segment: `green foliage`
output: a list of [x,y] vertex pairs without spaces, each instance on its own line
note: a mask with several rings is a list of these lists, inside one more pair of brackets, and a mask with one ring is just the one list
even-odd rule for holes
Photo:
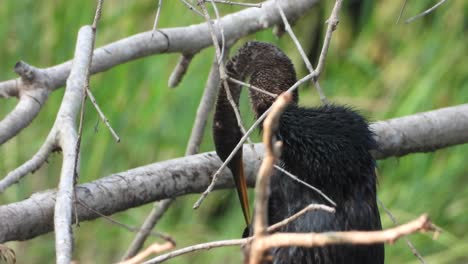
[[[363,1],[359,14],[352,13],[351,5],[342,11],[342,19],[333,37],[325,71],[320,80],[325,92],[333,102],[351,105],[361,110],[372,120],[391,118],[468,102],[468,60],[466,44],[468,40],[468,1],[449,1],[431,14],[410,24],[395,24],[402,1]],[[178,59],[178,55],[157,55],[122,65],[92,77],[91,89],[111,123],[123,140],[116,144],[102,123],[95,128],[99,118],[91,105],[87,104],[82,147],[81,182],[88,182],[115,172],[183,155],[214,52],[211,48],[196,55],[182,83],[175,89],[167,88],[167,80]],[[379,162],[379,197],[402,223],[426,212],[445,231],[436,242],[427,235],[420,234],[409,237],[429,263],[467,263],[466,250],[468,246],[468,216],[466,206],[468,202],[468,168],[465,161],[468,146],[464,145],[425,154],[415,154],[397,159],[393,158]],[[94,15],[95,1],[22,1],[6,0],[0,4],[0,80],[16,78],[12,70],[14,63],[21,59],[37,67],[48,67],[69,59],[73,54],[77,31],[81,25],[90,24]],[[202,242],[240,237],[244,224],[234,191],[219,191],[211,195],[198,211],[191,210],[191,206],[198,196],[181,197],[174,203],[157,228],[172,235],[180,247]],[[118,261],[135,235],[100,218],[74,229],[76,238],[74,257],[80,263],[108,263]],[[98,27],[97,46],[152,28],[157,1],[105,1],[102,20]],[[52,125],[63,94],[61,89],[52,94],[40,114],[30,126],[0,148],[0,177],[30,158],[44,141]],[[57,186],[62,156],[53,153],[47,164],[8,190],[0,198],[2,205],[28,198],[32,193]],[[50,263],[54,256],[54,234],[48,234],[29,241],[7,243],[17,252],[18,263]],[[164,1],[159,27],[185,26],[203,21],[177,1]],[[321,9],[327,18],[332,4],[325,1],[320,9],[313,10],[295,24],[294,30],[307,50],[312,46],[317,28],[326,26],[317,18]],[[241,258],[239,248],[223,248],[181,257],[168,263],[239,263]],[[306,70],[290,38],[286,35],[279,40],[272,36],[270,29],[247,37],[277,44],[293,58],[301,77]],[[386,247],[387,262],[392,263],[418,263],[403,241]],[[147,205],[112,216],[118,220],[132,226],[139,226],[152,205]],[[316,92],[310,85],[301,89],[301,104],[312,106],[319,102]],[[408,17],[426,9],[429,1],[412,1],[407,4],[404,16]],[[200,151],[213,150],[209,123]],[[1,116],[7,114],[17,103],[14,99],[2,100]],[[242,112],[248,125],[253,120],[243,96]],[[234,6],[220,8],[223,14],[242,9]],[[382,212],[384,228],[393,226],[388,217]],[[247,40],[243,38],[233,50]]]

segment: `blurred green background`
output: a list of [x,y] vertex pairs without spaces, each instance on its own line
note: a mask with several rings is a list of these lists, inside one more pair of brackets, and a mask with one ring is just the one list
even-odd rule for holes
[[[395,24],[403,1],[367,1],[345,1],[338,30],[334,34],[324,73],[320,80],[327,95],[332,102],[351,105],[360,110],[372,121],[390,118],[468,102],[468,1],[449,1],[431,14],[410,24]],[[182,83],[175,89],[167,88],[167,80],[179,57],[175,54],[153,56],[124,64],[92,77],[91,89],[111,123],[122,139],[121,143],[115,143],[106,128],[100,123],[96,132],[97,114],[88,102],[82,147],[81,182],[87,182],[114,173],[150,163],[183,156],[196,111],[215,51],[210,48],[196,55]],[[462,145],[427,154],[414,154],[400,158],[392,158],[379,162],[379,197],[401,223],[427,212],[444,231],[437,241],[429,235],[419,234],[410,236],[416,247],[429,263],[468,263],[468,168],[466,161],[468,146]],[[83,24],[92,24],[96,1],[63,1],[3,0],[0,5],[0,80],[16,78],[12,69],[15,62],[21,59],[37,67],[48,67],[70,59],[73,54],[77,31]],[[243,228],[243,220],[234,191],[218,191],[210,196],[198,211],[190,209],[198,194],[178,198],[156,228],[171,234],[181,247],[197,243],[239,237]],[[118,261],[135,235],[101,219],[83,223],[75,231],[76,240],[74,258],[79,263],[109,263]],[[138,1],[109,0],[104,3],[103,16],[98,28],[97,47],[152,28],[157,1],[142,0]],[[42,111],[30,126],[0,148],[0,178],[30,158],[44,141],[54,121],[63,93],[61,89],[52,94]],[[45,165],[0,196],[0,204],[6,204],[25,199],[33,193],[56,187],[61,163],[61,154],[53,154]],[[333,1],[323,1],[320,5],[312,9],[295,24],[294,30],[313,62],[322,42],[320,37]],[[17,252],[18,263],[54,263],[54,235],[49,234],[28,241],[6,243]],[[178,1],[164,1],[159,23],[160,27],[178,27],[202,22],[201,18],[190,12]],[[241,255],[238,248],[230,247],[178,257],[167,263],[240,263]],[[274,43],[281,47],[295,62],[299,76],[306,74],[306,70],[290,38],[286,34],[279,40],[267,29],[239,41],[233,50],[250,38]],[[387,263],[418,263],[403,240],[386,247]],[[139,226],[151,208],[150,204],[114,215],[115,219],[132,226]],[[437,1],[408,1],[402,18],[413,16]],[[312,106],[319,103],[317,94],[309,84],[301,87],[301,105]],[[0,113],[2,117],[15,107],[16,99],[2,99]],[[206,129],[201,151],[213,150],[210,129]],[[253,120],[244,97],[241,110],[248,125]],[[220,8],[223,14],[239,11],[242,7],[229,6]],[[382,213],[383,227],[392,227],[389,217]],[[147,245],[156,239],[150,238]]]

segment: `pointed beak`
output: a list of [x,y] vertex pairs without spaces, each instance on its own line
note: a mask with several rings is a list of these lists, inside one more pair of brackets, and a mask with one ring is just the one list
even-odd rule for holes
[[238,195],[241,205],[246,224],[249,226],[250,224],[250,213],[248,197],[247,190],[247,186],[246,179],[244,173],[242,154],[242,150],[239,150],[238,154],[234,157],[228,165],[233,175]]

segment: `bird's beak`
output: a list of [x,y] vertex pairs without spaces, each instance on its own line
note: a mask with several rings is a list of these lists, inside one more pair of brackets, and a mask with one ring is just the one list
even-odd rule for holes
[[238,195],[241,205],[243,213],[247,226],[251,225],[250,224],[250,213],[248,197],[247,190],[247,186],[246,179],[244,173],[242,154],[242,148],[235,157],[231,161],[228,165],[233,175]]

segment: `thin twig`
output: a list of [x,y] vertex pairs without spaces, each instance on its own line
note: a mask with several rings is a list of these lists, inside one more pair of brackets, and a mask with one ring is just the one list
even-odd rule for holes
[[[104,0],[99,0],[98,3],[96,10],[95,15],[92,26],[94,32],[95,30],[96,32],[97,24],[101,17],[102,12],[102,8]],[[94,47],[94,44],[93,45]]]
[[209,250],[213,248],[223,247],[230,246],[237,246],[242,245],[252,239],[250,238],[245,238],[243,239],[236,239],[217,241],[199,244],[187,247],[170,252],[156,257],[143,263],[144,264],[151,264],[160,263],[172,258],[185,254],[197,251],[204,250]]
[[331,207],[325,205],[319,204],[311,204],[309,205],[293,215],[279,222],[272,225],[267,228],[267,232],[272,232],[276,231],[280,228],[294,221],[301,216],[306,213],[310,211],[321,210],[332,213],[335,213],[335,209]]
[[397,19],[396,24],[398,24],[401,18],[405,8],[407,1],[408,0],[404,0],[403,4],[400,10],[399,15]]
[[[414,246],[407,236],[406,238],[406,236],[403,238],[412,252],[422,264],[424,264],[426,263],[423,257],[422,256]],[[380,199],[377,199],[377,201],[380,206],[386,213],[389,217],[394,225],[397,226],[398,224],[397,220],[396,219],[390,211],[383,203]]]
[[325,194],[319,189],[298,178],[298,177],[294,175],[288,171],[277,165],[274,165],[275,169],[276,169],[282,172],[292,179],[300,183],[316,192],[320,195],[326,200],[334,206],[336,207],[337,205],[334,201]]
[[[379,231],[349,231],[337,232],[315,233],[276,233],[262,239],[262,246],[272,247],[283,246],[293,246],[297,244],[308,247],[316,246],[320,246],[332,244],[364,244],[387,243],[393,243],[398,239],[413,233],[431,231],[438,233],[437,228],[431,223],[427,215],[422,215],[417,219],[405,224],[390,229]],[[252,237],[241,239],[236,239],[217,241],[199,244],[190,246],[167,253],[156,257],[143,263],[150,264],[160,263],[172,258],[185,254],[202,250],[208,250],[214,248],[232,246],[239,246],[248,243],[254,239]]]
[[[203,201],[213,189],[215,185],[222,170],[224,170],[229,162],[231,161],[237,151],[242,147],[243,143],[247,140],[248,136],[252,133],[254,129],[258,127],[263,121],[271,110],[271,105],[254,123],[246,132],[239,141],[239,142],[217,171],[213,174],[212,180],[210,184],[207,188],[201,195],[201,196],[194,205],[193,208],[195,209],[199,207]],[[292,86],[286,92],[292,92],[298,88],[302,84],[308,81],[313,78],[314,78],[315,74],[308,74],[299,80]]]
[[437,229],[428,218],[427,213],[410,222],[390,229],[378,231],[345,231],[339,232],[311,233],[277,233],[264,237],[254,239],[259,249],[263,250],[267,250],[271,248],[296,246],[301,247],[310,247],[342,244],[365,245],[380,243],[387,243],[391,244],[400,238],[407,235],[418,232],[425,232],[429,231],[437,233]]
[[228,77],[228,81],[241,85],[243,87],[247,87],[247,88],[264,94],[270,96],[277,99],[278,95],[267,91],[263,89],[257,87],[245,82],[235,79],[231,77]]
[[324,42],[319,58],[317,66],[315,70],[316,74],[316,78],[319,78],[324,68],[325,61],[328,51],[331,40],[332,34],[336,29],[337,26],[339,22],[338,15],[342,4],[342,0],[336,0],[335,4],[332,10],[330,17],[327,21],[328,25],[324,40]]
[[162,0],[159,0],[158,3],[156,14],[152,30],[152,39],[154,36],[154,34],[157,28],[158,23],[161,9],[162,7]]
[[210,113],[214,107],[217,94],[220,86],[219,69],[218,62],[217,58],[214,58],[207,81],[205,87],[203,95],[198,107],[195,120],[193,125],[192,130],[187,147],[185,155],[190,155],[199,151],[199,146],[201,143],[208,118]]
[[[226,72],[225,66],[222,62],[221,56],[223,56],[223,52],[219,46],[219,43],[212,24],[211,19],[205,5],[204,4],[203,0],[198,0],[199,5],[207,22],[215,49],[216,57],[218,59],[219,67],[219,73],[221,81],[226,93],[229,102],[235,114],[238,125],[243,135],[247,135],[246,138],[250,146],[254,151],[254,145],[252,141],[246,131],[243,125],[241,117],[237,106],[232,97],[228,82],[228,76]],[[201,202],[208,194],[206,191],[202,196],[204,198],[200,198],[194,206],[194,210],[200,206]],[[237,149],[230,154],[236,153],[238,149]],[[217,10],[214,5],[215,11]],[[212,178],[217,177],[216,175]]]
[[156,224],[161,218],[175,199],[171,198],[160,201],[156,204],[155,202],[152,210],[145,220],[141,228],[138,232],[131,244],[122,258],[124,260],[131,258],[136,255],[143,246],[147,238],[148,238]]
[[224,4],[235,5],[249,7],[254,7],[261,8],[262,6],[262,4],[260,3],[246,3],[230,1],[222,0],[204,0],[204,2],[211,1],[218,3]]
[[[201,143],[209,114],[214,106],[214,104],[219,86],[219,74],[218,59],[214,58],[213,62],[202,98],[200,101],[190,137],[186,149],[185,156],[193,155],[199,152],[199,147]],[[173,197],[160,202],[158,210],[153,209],[146,219],[142,229],[145,230],[145,229],[149,230],[153,229],[156,224],[175,199]],[[141,248],[147,237],[139,233],[122,259],[125,259],[136,254]]]
[[180,0],[181,2],[187,6],[187,8],[188,8],[195,13],[200,16],[204,18],[204,15],[199,11],[192,5],[188,2],[185,0]]
[[[131,232],[135,233],[140,231],[143,229],[133,227],[120,222],[108,216],[104,215],[98,211],[94,209],[89,206],[84,202],[80,199],[78,198],[77,197],[76,202],[77,203],[88,210],[98,215],[106,220],[111,223],[121,227]],[[168,235],[160,232],[154,231],[150,231],[150,233],[149,234],[155,237],[158,237],[162,239],[175,245],[177,243]]]
[[109,130],[117,143],[120,142],[120,138],[110,124],[109,120],[106,117],[102,111],[97,103],[97,102],[90,89],[87,89],[86,92],[91,102],[95,108],[99,115],[102,121],[106,126]]
[[[212,0],[210,0],[211,3],[214,11],[215,13],[216,21],[215,19],[214,24],[217,24],[217,27],[221,36],[221,51],[219,56],[218,57],[219,64],[224,66],[223,61],[222,63],[222,58],[224,58],[225,49],[226,43],[224,32],[224,28],[221,26],[220,22],[221,20],[218,9],[215,2]],[[205,12],[205,17],[208,13],[209,12]]]
[[142,263],[142,261],[146,258],[151,255],[155,255],[168,250],[172,249],[175,245],[169,242],[167,242],[163,244],[154,243],[143,251],[138,254],[130,259],[122,261],[118,264],[137,264]]
[[176,87],[180,82],[184,76],[194,56],[193,52],[190,54],[182,54],[176,66],[172,72],[169,78],[168,82],[168,86],[172,88]]
[[[300,43],[294,33],[284,13],[284,12],[279,3],[279,0],[274,1],[278,10],[283,21],[285,30],[286,30],[295,44],[306,66],[310,73],[314,73],[314,71],[313,67],[303,49]],[[328,104],[328,101],[318,81],[318,78],[313,78],[312,81],[318,92],[320,99],[323,104]]]
[[430,8],[419,14],[406,20],[405,23],[410,23],[415,20],[420,18],[430,13],[440,6],[444,3],[446,2],[446,0],[442,0]]

